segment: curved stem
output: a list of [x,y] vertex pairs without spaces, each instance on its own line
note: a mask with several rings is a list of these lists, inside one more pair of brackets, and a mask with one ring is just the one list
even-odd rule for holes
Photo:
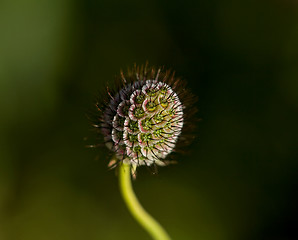
[[145,230],[156,240],[170,240],[169,236],[159,223],[150,215],[146,212],[139,202],[133,191],[131,181],[131,166],[123,163],[120,166],[119,180],[121,193],[126,204],[131,213],[134,217]]

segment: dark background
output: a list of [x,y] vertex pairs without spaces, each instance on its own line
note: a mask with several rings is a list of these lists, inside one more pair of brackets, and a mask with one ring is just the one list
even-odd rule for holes
[[201,121],[198,125],[198,136],[188,155],[178,155],[179,164],[159,169],[158,175],[152,175],[146,168],[140,169],[134,188],[140,200],[148,211],[160,221],[174,239],[231,240],[287,240],[298,239],[297,227],[297,186],[298,60],[298,4],[296,0],[240,1],[235,0],[179,1],[152,0],[148,1],[42,0],[1,0],[0,5],[0,234],[0,240],[150,239],[129,214],[119,194],[117,178],[114,171],[107,171],[108,158],[106,149],[86,149],[85,145],[90,143],[91,129],[86,114],[92,107],[97,93],[104,90],[106,83],[112,83],[121,68],[125,70],[134,63],[143,64],[148,60],[151,65],[163,65],[176,70],[177,75],[187,79],[189,88],[200,98],[197,104]]

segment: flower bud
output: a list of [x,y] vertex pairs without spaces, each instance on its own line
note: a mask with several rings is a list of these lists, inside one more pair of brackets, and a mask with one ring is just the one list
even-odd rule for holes
[[122,162],[133,165],[133,167],[156,164],[161,166],[165,165],[164,159],[175,150],[177,142],[181,134],[185,121],[185,116],[184,112],[185,106],[180,98],[185,96],[186,91],[183,84],[180,84],[180,79],[175,79],[174,75],[170,71],[162,72],[153,68],[148,72],[146,66],[140,68],[136,67],[125,76],[121,72],[121,83],[119,89],[113,92],[108,89],[109,100],[104,104],[100,118],[100,126],[106,146],[113,151],[118,162]]

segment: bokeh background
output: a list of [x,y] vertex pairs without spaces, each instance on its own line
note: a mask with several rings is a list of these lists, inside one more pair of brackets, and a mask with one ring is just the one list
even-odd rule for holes
[[180,1],[152,0],[139,1],[77,0],[1,0],[0,8],[0,239],[13,240],[150,239],[129,214],[119,194],[117,178],[114,171],[107,171],[108,158],[106,149],[89,149],[84,146],[90,143],[91,127],[86,115],[92,108],[96,95],[105,88],[106,83],[112,83],[115,75],[136,63],[141,64],[147,61],[154,66],[163,65],[176,70],[177,75],[186,79],[193,93],[198,96],[199,119],[197,139],[189,149],[189,154],[178,156],[179,164],[159,169],[158,175],[153,175],[145,168],[141,169],[134,187],[141,202],[165,227],[174,239],[191,240],[289,240],[298,239],[297,206],[298,155],[297,150],[298,97],[298,5],[296,0],[238,0]]

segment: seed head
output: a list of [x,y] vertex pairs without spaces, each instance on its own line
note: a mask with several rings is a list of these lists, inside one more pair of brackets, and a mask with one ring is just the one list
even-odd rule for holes
[[[155,164],[163,166],[166,163],[165,158],[175,150],[178,141],[181,137],[182,130],[187,122],[187,117],[185,111],[193,95],[189,93],[185,90],[185,84],[170,71],[155,70],[154,68],[149,69],[145,66],[138,67],[134,66],[133,70],[129,70],[126,76],[121,72],[121,76],[118,89],[113,91],[108,89],[109,100],[105,100],[103,104],[97,104],[97,108],[100,112],[98,119],[101,121],[93,126],[98,127],[103,135],[106,146],[114,153],[117,160],[112,163],[125,163],[130,164],[134,167],[145,165],[149,166]],[[182,103],[184,98],[187,103]]]

